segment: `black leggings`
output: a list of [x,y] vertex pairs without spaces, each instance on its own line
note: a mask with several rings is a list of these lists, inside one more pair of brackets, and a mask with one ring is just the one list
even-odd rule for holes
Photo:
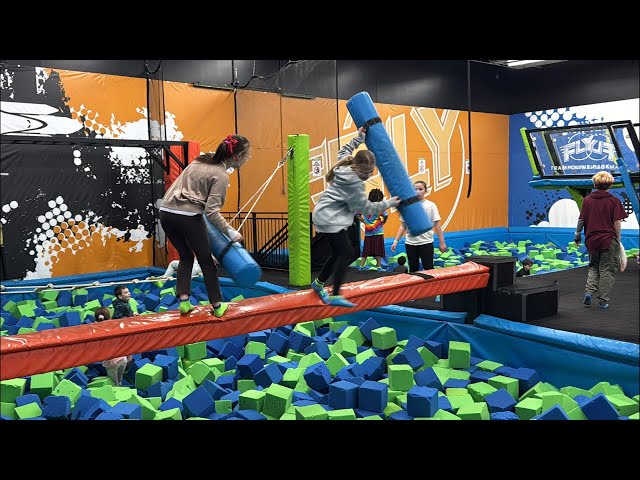
[[160,221],[166,235],[178,252],[180,258],[177,273],[177,281],[176,292],[178,296],[182,294],[190,295],[191,289],[191,276],[194,259],[194,253],[201,267],[209,300],[213,304],[223,301],[219,281],[217,265],[214,261],[211,252],[208,232],[202,215],[189,216],[160,211]]
[[337,233],[327,233],[323,234],[327,237],[331,250],[331,255],[324,263],[318,278],[321,283],[325,283],[333,272],[334,278],[332,295],[338,295],[342,284],[345,272],[352,254],[352,246],[347,234],[347,230],[343,230]]
[[405,244],[406,251],[409,265],[409,271],[414,272],[419,270],[419,260],[422,261],[423,270],[429,270],[434,268],[434,242],[418,245],[413,245]]

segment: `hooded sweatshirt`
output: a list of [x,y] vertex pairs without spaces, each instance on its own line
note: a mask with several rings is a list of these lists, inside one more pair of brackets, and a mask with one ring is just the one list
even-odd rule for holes
[[[336,233],[348,228],[353,224],[356,211],[360,212],[365,215],[379,214],[390,207],[390,200],[378,202],[372,202],[368,200],[364,183],[350,166],[335,168],[333,181],[323,194],[313,210],[312,219],[316,227],[316,231],[320,233]],[[349,154],[363,141],[364,135],[355,138],[340,151],[338,157],[340,159]]]
[[612,241],[616,236],[614,222],[620,220],[624,219],[628,216],[618,198],[603,190],[595,190],[590,195],[585,198],[579,218],[584,221],[585,235],[585,244],[589,252],[597,252],[607,250],[610,246]]

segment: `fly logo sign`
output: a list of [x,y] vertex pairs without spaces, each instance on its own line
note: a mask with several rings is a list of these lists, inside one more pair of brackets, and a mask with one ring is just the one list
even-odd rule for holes
[[562,155],[563,162],[574,161],[585,161],[600,162],[615,158],[615,149],[613,144],[609,142],[606,136],[602,134],[584,136],[583,134],[579,133],[571,136],[568,143],[559,147]]

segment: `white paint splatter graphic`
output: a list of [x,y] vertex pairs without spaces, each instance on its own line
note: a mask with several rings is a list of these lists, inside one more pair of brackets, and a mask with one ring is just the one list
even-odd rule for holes
[[[49,200],[48,205],[52,210],[39,215],[37,219],[41,225],[31,239],[27,239],[25,251],[29,247],[29,255],[34,256],[35,269],[26,273],[25,279],[50,278],[52,274],[53,265],[59,261],[59,256],[64,253],[70,252],[74,255],[85,248],[89,248],[92,235],[97,232],[102,240],[102,246],[106,246],[107,241],[112,238],[123,238],[128,234],[133,245],[129,248],[130,252],[139,252],[143,250],[144,242],[149,236],[149,232],[141,225],[134,229],[123,231],[113,227],[107,226],[100,222],[101,217],[91,210],[85,215],[77,214],[73,216],[64,202],[63,197],[59,196],[54,200]],[[59,224],[53,214],[53,210],[65,211]],[[32,242],[35,247],[30,247]]]
[[46,93],[44,85],[49,76],[48,72],[43,68],[39,67],[35,67],[36,79],[36,94],[41,95],[46,95]]
[[0,71],[0,89],[4,90],[8,92],[8,98],[14,99],[15,92],[12,86],[14,82],[14,73],[5,68]]

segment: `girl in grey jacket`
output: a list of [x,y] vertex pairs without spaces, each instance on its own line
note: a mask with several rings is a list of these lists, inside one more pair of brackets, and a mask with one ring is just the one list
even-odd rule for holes
[[[352,224],[356,211],[366,215],[378,214],[401,203],[399,197],[372,203],[368,200],[364,183],[373,173],[375,165],[375,156],[371,151],[362,150],[351,156],[353,152],[365,139],[365,129],[360,127],[358,137],[354,138],[338,152],[338,162],[327,174],[325,178],[330,183],[313,210],[312,219],[318,233],[323,233],[327,236],[331,250],[331,255],[325,262],[319,275],[312,283],[312,288],[326,304],[334,306],[351,307],[357,306],[340,295],[340,290],[352,248],[346,231]],[[334,277],[333,289],[331,297],[323,286],[332,273]]]

